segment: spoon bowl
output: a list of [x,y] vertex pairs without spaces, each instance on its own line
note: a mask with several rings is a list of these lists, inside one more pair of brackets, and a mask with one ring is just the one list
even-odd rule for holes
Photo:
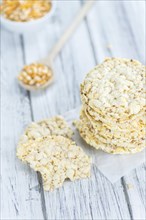
[[44,84],[38,87],[33,85],[33,86],[28,85],[24,83],[18,79],[18,82],[20,86],[26,90],[31,91],[35,91],[42,90],[46,88],[54,82],[54,76],[52,75],[51,79],[50,79]]
[[[36,82],[36,85],[32,85],[22,82],[25,80],[20,80],[19,76],[20,76],[19,74],[17,78],[19,85],[20,85],[25,89],[29,91],[34,91],[44,89],[46,88],[53,83],[54,79],[54,74],[51,62],[48,62],[49,60],[46,61],[45,58],[44,60],[40,60],[39,63],[37,61],[35,64],[40,64],[45,66],[43,67],[47,67],[49,71],[50,75],[50,76],[46,82],[41,84],[38,86]],[[27,69],[29,67],[29,65],[27,65]],[[31,65],[30,66],[32,65],[34,64],[29,64]],[[47,62],[47,66],[46,64]]]

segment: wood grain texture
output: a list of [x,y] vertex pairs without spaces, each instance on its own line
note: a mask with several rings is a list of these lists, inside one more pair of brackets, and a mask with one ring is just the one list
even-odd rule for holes
[[[143,36],[144,32],[143,22],[144,14],[144,2],[130,1],[97,1],[95,7],[90,11],[88,16],[80,26],[58,56],[54,62],[55,78],[54,84],[44,91],[35,93],[27,93],[16,84],[15,77],[18,72],[25,63],[30,63],[41,58],[45,57],[48,52],[72,20],[84,1],[59,1],[56,12],[50,23],[47,27],[38,34],[33,34],[22,36],[15,35],[3,30],[2,59],[2,124],[3,128],[2,133],[3,140],[1,153],[2,157],[2,219],[20,219],[61,220],[68,219],[73,220],[83,219],[106,220],[130,219],[141,220],[145,219],[145,167],[143,166],[136,169],[113,185],[99,172],[95,166],[92,167],[92,175],[90,180],[77,181],[72,183],[67,181],[62,188],[50,193],[43,191],[42,183],[40,175],[35,173],[16,159],[15,154],[15,149],[18,139],[24,128],[31,120],[40,120],[56,114],[61,114],[80,105],[79,86],[88,71],[95,65],[103,60],[105,56],[114,56],[134,58],[144,62],[144,52],[140,45],[145,45]],[[6,85],[7,75],[9,75],[8,82]]]
[[1,101],[2,111],[2,122],[1,120],[2,129],[1,136],[2,134],[1,165],[1,169],[2,173],[1,180],[1,219],[43,219],[40,196],[39,187],[37,179],[36,174],[25,165],[22,164],[16,157],[16,146],[20,135],[23,131],[24,127],[31,121],[30,107],[28,98],[27,93],[18,87],[16,80],[16,75],[22,62],[22,55],[20,41],[18,36],[15,36],[7,32],[2,31],[2,40],[3,44],[1,44],[2,61],[1,72],[1,93],[2,97]]

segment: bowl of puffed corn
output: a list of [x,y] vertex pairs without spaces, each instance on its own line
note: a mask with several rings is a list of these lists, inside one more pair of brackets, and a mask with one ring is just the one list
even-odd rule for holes
[[24,33],[36,31],[40,30],[42,28],[49,23],[49,20],[52,15],[53,14],[56,7],[56,1],[50,0],[2,0],[0,4],[0,17],[2,26],[4,26],[7,30],[19,33]]

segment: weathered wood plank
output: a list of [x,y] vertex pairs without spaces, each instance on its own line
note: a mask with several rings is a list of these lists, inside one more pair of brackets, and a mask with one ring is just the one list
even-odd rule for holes
[[1,158],[1,188],[2,192],[1,199],[1,219],[43,219],[39,189],[37,178],[35,173],[26,166],[21,163],[16,157],[16,146],[19,138],[25,126],[31,121],[29,101],[27,96],[27,92],[19,88],[19,87],[16,81],[16,76],[22,63],[22,57],[20,41],[19,37],[12,34],[3,30],[2,29],[1,38],[2,36],[1,52],[2,56],[1,77],[1,106],[2,110],[1,113],[2,119],[1,123],[2,127],[1,133],[2,135]]
[[145,197],[146,195],[145,170],[145,166],[143,165],[130,173],[130,174],[124,177],[122,181],[125,188],[125,192],[127,199],[127,200],[129,203],[129,207],[132,216],[134,220],[140,219],[144,220],[146,215],[145,205],[146,205]]
[[135,46],[136,51],[138,56],[141,61],[141,62],[146,63],[145,46],[145,16],[146,12],[145,1],[130,1],[124,2],[126,1],[121,1],[121,10],[125,16],[125,18],[127,21],[127,26],[129,26],[129,31],[133,38],[133,42]]

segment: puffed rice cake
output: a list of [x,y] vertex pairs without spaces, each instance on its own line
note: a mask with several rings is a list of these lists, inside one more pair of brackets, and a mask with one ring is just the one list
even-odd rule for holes
[[17,157],[23,161],[28,163],[35,171],[39,171],[42,176],[44,184],[44,189],[47,191],[51,191],[59,187],[61,187],[66,178],[72,181],[83,178],[86,178],[90,176],[91,162],[91,158],[86,155],[83,150],[79,147],[71,140],[65,137],[58,135],[53,135],[51,136],[38,138],[33,141],[32,139],[26,142],[22,143],[19,146],[17,150]]
[[146,114],[146,102],[145,97],[146,93],[145,86],[145,78],[146,80],[145,67],[141,63],[135,60],[131,60],[120,58],[107,58],[103,63],[97,66],[87,74],[84,81],[81,85],[81,98],[83,106],[80,115],[80,120],[76,122],[76,126],[84,140],[90,145],[97,149],[101,149],[107,152],[116,154],[135,153],[144,149],[145,145],[145,134],[146,122],[145,118]]
[[112,144],[107,144],[102,142],[96,137],[94,135],[90,130],[90,127],[88,126],[86,127],[81,124],[80,121],[76,121],[75,124],[75,125],[79,131],[79,132],[81,136],[86,142],[88,144],[93,147],[97,149],[97,150],[100,149],[108,153],[113,154],[125,154],[136,153],[142,151],[145,147],[145,143],[138,145],[137,145],[132,148],[123,147]]
[[105,120],[114,122],[123,122],[128,120],[138,114],[144,109],[146,104],[145,101],[145,66],[136,60],[132,60],[120,58],[107,58],[103,63],[97,66],[91,71],[87,75],[84,81],[81,85],[81,98],[83,103],[89,106],[96,112],[100,114],[100,116],[104,116]]
[[[81,111],[80,118],[80,120],[76,121],[75,124],[80,133],[80,134],[85,141],[89,144],[97,149],[105,149],[106,151],[106,148],[111,149],[112,153],[117,153],[121,153],[121,149],[123,149],[122,152],[130,153],[130,152],[134,153],[139,152],[139,148],[140,149],[142,150],[145,146],[145,139],[142,138],[145,136],[142,136],[136,139],[127,139],[123,137],[117,138],[114,137],[114,133],[111,139],[103,136],[98,132],[96,132],[91,123],[88,119],[83,111]],[[111,144],[112,148],[110,146]],[[116,148],[117,146],[117,150]],[[109,153],[109,150],[108,151]],[[120,149],[120,152],[119,151]]]
[[146,122],[144,115],[139,118],[138,118],[130,123],[126,123],[122,124],[122,127],[118,126],[112,126],[110,127],[108,126],[104,123],[99,120],[97,121],[96,119],[96,121],[89,115],[85,109],[84,110],[82,109],[80,116],[81,119],[86,121],[89,120],[92,125],[93,129],[94,129],[94,133],[98,134],[108,139],[108,138],[110,139],[114,137],[123,141],[125,138],[126,140],[126,141],[135,139],[139,139],[138,140],[144,137],[145,136]]
[[109,117],[108,119],[105,115],[102,115],[94,111],[90,106],[85,104],[84,107],[84,108],[88,114],[89,115],[94,119],[92,120],[99,121],[100,121],[107,125],[106,126],[110,128],[111,127],[119,128],[124,129],[125,129],[127,125],[128,127],[130,123],[132,123],[139,118],[143,117],[143,124],[145,123],[144,119],[146,115],[146,110],[145,106],[137,115],[128,116],[130,117],[126,120],[124,121],[119,120],[121,121],[115,121],[113,117]]

